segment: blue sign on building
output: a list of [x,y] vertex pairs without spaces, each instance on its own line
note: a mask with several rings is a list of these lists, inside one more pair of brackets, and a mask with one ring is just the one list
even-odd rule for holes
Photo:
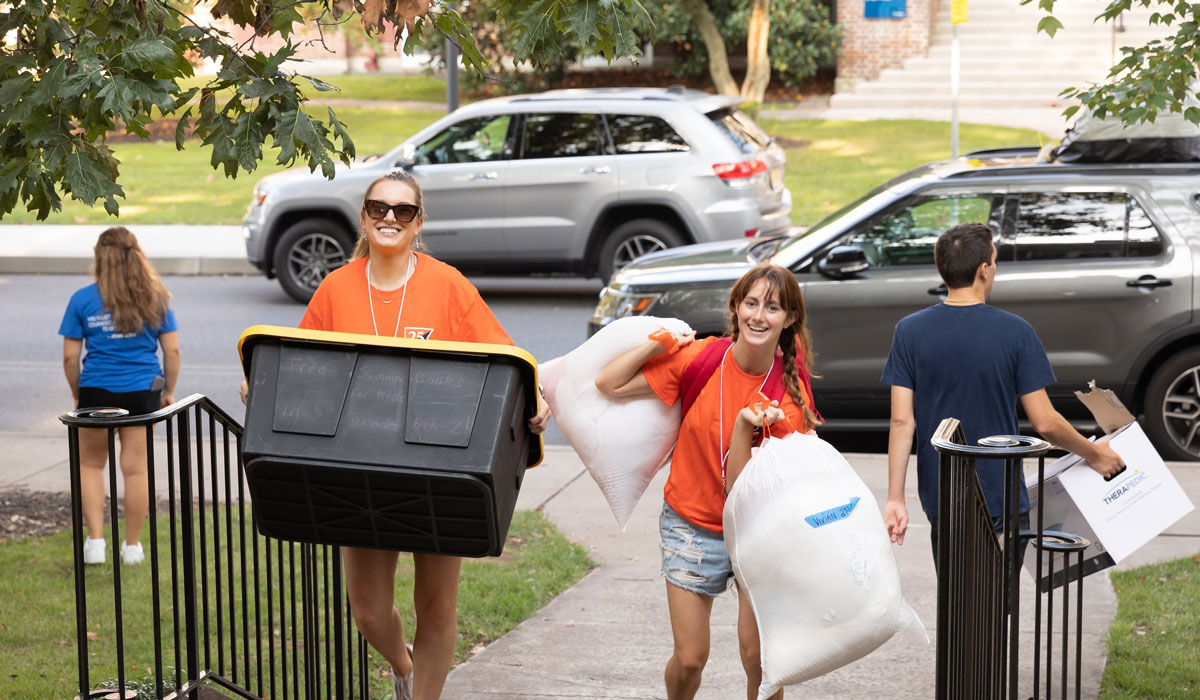
[[865,0],[864,17],[870,19],[900,19],[906,17],[906,0]]

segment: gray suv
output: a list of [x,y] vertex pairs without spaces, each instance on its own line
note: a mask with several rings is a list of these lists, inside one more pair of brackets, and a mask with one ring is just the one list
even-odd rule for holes
[[434,256],[467,272],[562,272],[600,276],[603,280],[641,254],[687,244],[783,233],[790,225],[791,197],[783,182],[785,152],[738,107],[742,99],[680,88],[567,90],[492,99],[467,105],[435,122],[385,154],[362,159],[338,171],[332,182],[301,168],[265,177],[257,184],[243,224],[249,260],[296,299],[306,301],[326,274],[344,262],[352,248],[362,199],[368,182],[394,169],[410,170],[421,184],[425,198],[424,242]]
[[889,415],[889,388],[879,382],[896,322],[904,316],[945,297],[945,289],[933,264],[933,242],[949,226],[968,221],[986,221],[997,231],[998,269],[992,304],[1024,317],[1035,327],[1051,359],[1058,383],[1047,390],[1062,414],[1083,424],[1089,416],[1072,394],[1091,380],[1114,391],[1137,416],[1165,459],[1200,459],[1200,320],[1195,312],[1200,255],[1200,164],[1036,164],[1036,148],[985,151],[920,167],[876,189],[799,235],[685,247],[648,256],[619,272],[603,292],[590,324],[592,332],[615,318],[636,313],[685,319],[702,335],[723,333],[723,310],[731,283],[755,262],[769,260],[792,270],[804,289],[817,358],[816,400],[831,428],[885,428]]

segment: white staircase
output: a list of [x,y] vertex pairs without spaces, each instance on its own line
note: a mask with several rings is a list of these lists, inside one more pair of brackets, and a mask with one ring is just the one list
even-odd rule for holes
[[[1054,14],[1065,26],[1052,38],[1036,31],[1038,22],[1045,13],[1036,8],[1036,2],[1021,7],[1016,0],[969,0],[969,20],[958,27],[960,46],[959,108],[966,111],[1063,109],[1072,103],[1057,95],[1066,87],[1083,87],[1104,80],[1110,67],[1121,58],[1120,45],[1140,45],[1171,33],[1174,29],[1148,25],[1151,9],[1137,7],[1124,15],[1124,31],[1113,32],[1113,23],[1092,22],[1105,5],[1095,0],[1057,0]],[[849,91],[836,93],[830,98],[830,108],[911,113],[916,107],[928,110],[948,110],[951,105],[950,76],[951,29],[949,0],[940,0],[928,55],[907,59],[902,67],[883,70],[876,80],[860,82]]]

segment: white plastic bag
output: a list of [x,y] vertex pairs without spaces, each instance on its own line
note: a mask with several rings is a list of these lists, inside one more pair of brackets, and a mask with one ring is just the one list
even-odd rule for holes
[[898,568],[884,522],[872,493],[846,461],[829,443],[813,435],[794,433],[784,438],[767,440],[738,476],[722,513],[725,540],[742,595],[748,595],[756,616],[760,639],[763,676],[758,698],[768,698],[781,687],[812,679],[865,656],[888,640],[899,629],[910,627],[917,638],[928,639],[919,620],[902,598]]
[[618,319],[603,328],[582,345],[569,353],[539,366],[539,376],[546,390],[546,398],[563,433],[603,492],[622,530],[638,500],[658,470],[667,464],[677,438],[681,419],[680,406],[667,406],[654,395],[613,400],[602,394],[594,383],[599,372],[618,356],[646,342],[649,334],[662,326],[677,335],[691,332],[691,328],[681,320],[637,316]]

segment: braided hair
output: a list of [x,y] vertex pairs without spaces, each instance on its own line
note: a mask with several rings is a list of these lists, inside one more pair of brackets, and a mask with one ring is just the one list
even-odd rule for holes
[[785,313],[795,315],[793,322],[782,330],[779,340],[784,366],[783,380],[785,388],[796,404],[802,408],[805,417],[806,429],[814,427],[820,422],[801,387],[797,357],[809,377],[819,376],[813,372],[812,339],[806,325],[807,314],[802,292],[796,279],[787,269],[770,263],[761,263],[754,267],[735,283],[731,291],[728,303],[727,334],[736,342],[739,335],[737,310],[757,282],[762,279],[768,287],[768,293],[776,295]]

